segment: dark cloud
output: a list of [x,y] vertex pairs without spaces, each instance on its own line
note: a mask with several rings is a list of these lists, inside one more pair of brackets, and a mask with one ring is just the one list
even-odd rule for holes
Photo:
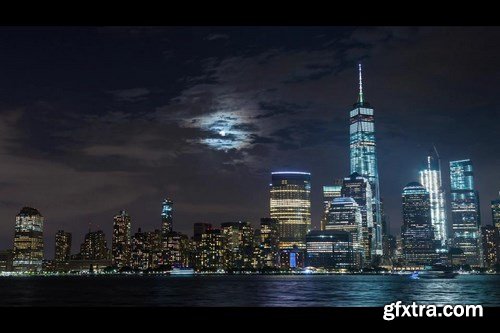
[[256,124],[250,123],[238,123],[238,124],[231,126],[230,130],[235,130],[247,132],[256,132],[260,129],[259,128]]
[[273,117],[277,115],[284,114],[291,115],[300,111],[303,107],[298,105],[290,104],[291,103],[282,102],[278,104],[274,102],[263,101],[259,103],[259,108],[265,112],[257,115],[252,118],[257,119],[261,119]]
[[217,33],[212,33],[207,36],[206,39],[210,41],[224,39],[229,39],[229,35],[225,34]]
[[135,101],[140,100],[146,98],[146,96],[150,94],[150,90],[146,88],[133,88],[129,89],[117,90],[111,91],[111,94],[119,101]]

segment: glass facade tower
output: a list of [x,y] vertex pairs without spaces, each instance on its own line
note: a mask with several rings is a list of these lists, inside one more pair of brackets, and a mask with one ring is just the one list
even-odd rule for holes
[[71,256],[72,238],[72,234],[63,230],[57,230],[55,237],[55,253],[54,260],[56,265],[67,264],[69,261]]
[[279,249],[293,249],[295,245],[302,250],[306,248],[306,236],[311,224],[311,205],[310,192],[311,190],[310,173],[304,172],[272,172],[272,182],[270,185],[270,217],[279,221]]
[[367,265],[371,262],[372,256],[376,254],[373,227],[373,198],[370,184],[366,178],[362,177],[357,173],[354,173],[345,179],[344,177],[341,193],[343,197],[349,197],[355,200],[355,202],[359,205],[362,221],[361,238],[360,243],[364,251],[364,258]]
[[359,65],[359,96],[358,101],[350,112],[350,173],[357,173],[368,180],[371,186],[373,195],[373,228],[374,238],[373,251],[372,255],[382,255],[382,228],[381,223],[382,219],[381,215],[379,182],[376,149],[374,119],[374,109],[364,100],[362,86],[362,82],[361,65]]
[[499,194],[499,198],[491,201],[492,221],[492,223],[495,227],[500,228],[500,192]]
[[330,205],[334,198],[341,197],[341,192],[343,181],[342,179],[335,179],[334,181],[334,185],[327,185],[323,186],[323,195],[324,209],[323,216],[321,222],[321,230],[325,230],[326,221]]
[[274,268],[279,266],[279,225],[277,219],[267,218],[261,218],[260,227],[260,244],[262,248],[262,252],[263,266],[268,267]]
[[362,215],[360,207],[354,199],[349,197],[340,197],[334,199],[330,207],[325,230],[343,231],[351,233],[352,237],[352,243],[354,259],[358,267],[363,264],[364,256],[362,224]]
[[447,230],[446,215],[444,191],[442,185],[440,162],[439,156],[435,147],[428,155],[424,164],[424,168],[419,172],[420,178],[420,183],[426,188],[429,193],[431,210],[431,222],[433,227],[435,240],[441,244],[441,248],[445,248],[447,239]]
[[80,259],[87,260],[103,260],[108,259],[109,255],[109,251],[105,235],[102,230],[93,231],[89,231],[85,236],[84,241],[80,247]]
[[44,219],[38,210],[30,207],[24,207],[16,217],[15,224],[15,230],[13,256],[13,267],[14,271],[36,272],[42,270],[42,265],[44,246],[43,231],[44,223]]
[[452,212],[453,246],[462,249],[466,259],[466,263],[472,266],[476,266],[480,265],[480,222],[479,199],[478,193],[474,190],[473,165],[470,159],[455,161],[450,161],[451,208]]
[[162,225],[162,234],[164,238],[165,238],[168,233],[172,232],[173,228],[173,201],[169,199],[164,199],[162,205],[162,211],[161,215]]
[[131,257],[131,218],[126,211],[122,210],[118,214],[114,216],[113,233],[112,242],[112,246],[113,264],[120,268],[130,265]]
[[431,264],[436,257],[435,245],[433,227],[431,221],[431,213],[430,196],[428,190],[420,184],[416,182],[412,182],[405,186],[402,193],[402,208],[403,214],[402,237],[403,257],[407,265],[420,265]]

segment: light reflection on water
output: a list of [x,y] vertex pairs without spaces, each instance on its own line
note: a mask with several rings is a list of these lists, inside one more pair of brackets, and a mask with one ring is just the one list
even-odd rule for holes
[[381,306],[396,301],[438,304],[481,304],[487,306],[500,306],[500,275],[464,275],[448,280],[412,280],[405,276],[353,275],[320,276],[316,275],[286,276],[260,276],[254,275],[238,276],[195,276],[191,277],[119,276],[62,277],[0,277],[0,305],[79,306],[204,306]]

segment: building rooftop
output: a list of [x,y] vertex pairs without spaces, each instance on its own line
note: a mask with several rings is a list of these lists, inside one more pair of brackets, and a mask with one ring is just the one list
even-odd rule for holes
[[26,207],[28,206],[24,207],[23,207],[18,215],[21,216],[42,216],[40,212],[36,209],[31,207]]

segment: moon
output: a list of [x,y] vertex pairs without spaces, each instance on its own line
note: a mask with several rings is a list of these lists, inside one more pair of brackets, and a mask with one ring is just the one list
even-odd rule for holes
[[227,133],[223,130],[222,129],[219,133],[219,135],[223,136],[223,138],[226,134]]

